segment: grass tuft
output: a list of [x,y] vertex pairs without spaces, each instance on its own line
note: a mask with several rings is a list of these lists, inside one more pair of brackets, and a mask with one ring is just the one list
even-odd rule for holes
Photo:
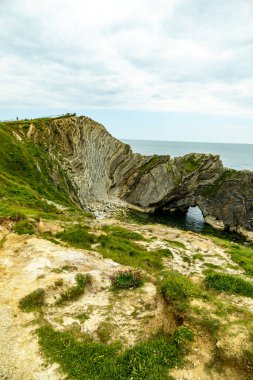
[[114,290],[123,289],[135,289],[143,285],[143,280],[139,271],[135,271],[130,270],[126,271],[120,271],[111,277],[112,282],[112,286]]
[[21,219],[15,224],[14,229],[15,232],[21,235],[23,234],[27,234],[31,235],[35,233],[35,229],[33,223],[27,219]]
[[206,276],[205,280],[205,284],[208,289],[214,289],[220,292],[226,292],[240,295],[253,298],[253,284],[239,277],[232,275],[216,273],[211,273]]
[[24,297],[19,301],[19,306],[22,310],[23,311],[28,312],[35,311],[41,308],[45,303],[45,290],[40,288],[38,288],[38,289]]
[[189,300],[189,299],[203,296],[203,291],[188,278],[176,271],[171,271],[166,274],[160,285],[161,292],[167,302],[180,301]]
[[166,302],[171,305],[173,312],[175,318],[178,324],[182,324],[190,308],[190,299],[195,298],[204,297],[205,295],[203,291],[188,278],[181,274],[175,271],[173,271],[166,274],[160,284],[160,290]]
[[104,226],[102,230],[108,233],[112,236],[118,237],[126,239],[139,241],[144,240],[145,240],[143,236],[140,233],[136,232],[129,231],[128,229],[117,226],[113,226],[109,225],[111,226]]
[[89,277],[88,275],[84,275],[79,273],[79,274],[76,275],[76,285],[68,288],[64,293],[63,291],[60,295],[60,298],[56,301],[56,305],[62,305],[63,303],[78,299],[84,292],[87,285],[89,281]]
[[60,232],[56,234],[56,238],[58,238],[78,248],[89,249],[91,249],[91,244],[95,242],[94,236],[88,232],[88,228],[89,227],[85,226],[78,225],[62,232]]

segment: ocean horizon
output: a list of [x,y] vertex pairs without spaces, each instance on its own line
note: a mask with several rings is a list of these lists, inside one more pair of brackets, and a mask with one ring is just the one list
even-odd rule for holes
[[231,143],[196,142],[174,141],[146,140],[121,139],[122,142],[130,145],[134,153],[138,153],[146,155],[151,155],[155,154],[162,155],[169,155],[173,157],[181,156],[190,153],[195,153],[216,154],[220,156],[224,166],[234,169],[241,170],[253,170],[253,144],[239,143],[241,144]]

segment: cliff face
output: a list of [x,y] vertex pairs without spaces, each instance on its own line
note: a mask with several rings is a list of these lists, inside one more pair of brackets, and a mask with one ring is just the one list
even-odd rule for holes
[[80,205],[84,208],[94,212],[102,211],[106,212],[111,211],[119,207],[136,207],[146,212],[153,212],[157,210],[179,211],[186,212],[189,207],[198,205],[207,221],[213,224],[220,224],[224,227],[241,228],[253,230],[253,172],[225,170],[218,156],[202,154],[189,154],[182,157],[174,158],[167,156],[143,156],[139,154],[134,154],[129,146],[112,137],[103,126],[85,117],[68,117],[51,120],[40,128],[35,127],[32,122],[27,133],[27,138],[40,146],[55,160],[60,164],[70,181]]
[[244,229],[252,231],[253,229],[253,172],[247,171],[238,171],[226,169],[223,169],[221,176],[208,187],[202,189],[197,195],[197,203],[201,210],[207,222],[214,225],[219,225],[225,228],[232,228],[239,231]]

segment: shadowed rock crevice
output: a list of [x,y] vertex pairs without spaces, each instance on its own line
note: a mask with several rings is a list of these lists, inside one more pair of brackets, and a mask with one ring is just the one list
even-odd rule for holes
[[224,168],[218,155],[190,153],[182,157],[173,158],[169,156],[143,156],[139,154],[134,154],[129,146],[112,137],[103,126],[86,117],[72,117],[54,119],[42,129],[38,130],[31,125],[27,134],[28,138],[39,144],[43,144],[51,156],[58,161],[70,180],[82,207],[91,211],[108,213],[121,207],[135,207],[145,212],[153,212],[160,210],[187,212],[190,207],[198,206],[201,210],[206,221],[213,225],[224,228],[253,230],[253,173],[249,171],[237,171]]

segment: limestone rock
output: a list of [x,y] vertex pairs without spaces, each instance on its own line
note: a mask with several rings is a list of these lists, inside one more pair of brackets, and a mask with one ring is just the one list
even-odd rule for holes
[[43,144],[48,153],[58,161],[70,180],[82,208],[101,214],[108,213],[121,207],[135,207],[145,212],[153,212],[157,210],[179,211],[186,212],[190,206],[198,205],[207,221],[214,225],[238,230],[242,229],[253,230],[253,172],[245,171],[237,171],[224,168],[218,155],[193,153],[181,157],[173,158],[169,156],[143,156],[139,154],[134,154],[129,146],[112,137],[103,126],[86,117],[71,116],[52,120],[51,125],[42,130],[29,129],[28,137],[36,143]]

